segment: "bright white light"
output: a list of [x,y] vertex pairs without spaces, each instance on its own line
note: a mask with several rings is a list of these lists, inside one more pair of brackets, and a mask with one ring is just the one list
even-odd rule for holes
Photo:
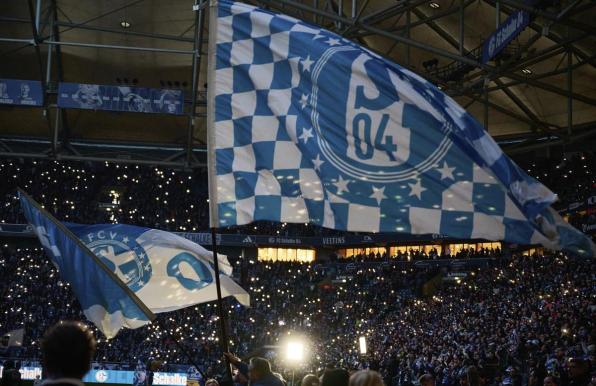
[[428,4],[430,5],[429,6],[434,9],[436,9],[440,8],[440,4],[439,4],[436,2],[432,2]]
[[366,354],[367,352],[366,338],[363,336],[362,335],[359,339],[359,346],[360,354]]
[[302,361],[304,358],[304,344],[300,342],[288,342],[287,346],[286,355],[286,359],[290,361],[296,361],[294,362]]

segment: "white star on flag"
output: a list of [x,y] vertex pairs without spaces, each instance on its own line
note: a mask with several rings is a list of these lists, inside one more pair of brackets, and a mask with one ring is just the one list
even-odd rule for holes
[[124,236],[122,240],[124,243],[128,243],[129,239],[129,238],[125,236],[125,238]]
[[384,194],[384,191],[385,187],[377,188],[374,186],[372,186],[373,192],[370,197],[370,198],[374,198],[377,200],[377,204],[380,205],[381,200],[387,198]]
[[348,186],[349,182],[349,180],[344,180],[340,174],[338,181],[337,182],[333,182],[333,185],[335,185],[337,189],[337,194],[340,195],[341,195],[342,192],[349,192]]
[[308,129],[304,128],[301,135],[298,137],[303,140],[305,144],[307,143],[309,138],[313,138],[314,137],[313,132],[312,134],[313,129]]
[[300,102],[300,104],[303,110],[308,104],[308,95],[302,94]]
[[449,167],[446,161],[444,161],[443,164],[442,168],[437,168],[437,171],[439,171],[441,175],[441,180],[448,178],[454,180],[453,171],[454,173],[455,167]]
[[307,71],[310,72],[311,67],[314,62],[310,59],[310,55],[308,55],[307,58],[301,61],[303,67],[303,71]]
[[[108,246],[104,249],[100,250],[98,254],[102,257],[110,261],[117,269],[116,274],[121,278],[126,277],[125,273],[121,270],[120,266],[132,261],[134,261],[134,252],[130,251],[125,252],[117,255],[114,250],[113,246]],[[141,253],[140,257],[144,258],[146,254]]]
[[338,39],[333,38],[329,38],[325,43],[329,44],[331,46],[340,45],[340,40]]
[[408,183],[410,190],[409,196],[415,196],[419,199],[421,199],[421,196],[422,192],[427,190],[426,188],[422,187],[420,179],[417,179],[415,184]]
[[316,158],[314,159],[312,159],[312,161],[314,165],[315,170],[320,171],[321,165],[326,161],[321,160],[320,158],[320,154],[317,154]]

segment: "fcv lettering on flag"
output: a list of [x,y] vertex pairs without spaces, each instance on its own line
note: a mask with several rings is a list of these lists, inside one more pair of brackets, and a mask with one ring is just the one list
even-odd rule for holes
[[[326,158],[338,169],[357,179],[382,183],[388,183],[408,180],[436,165],[445,155],[451,144],[448,137],[449,127],[442,118],[421,109],[411,102],[401,98],[397,91],[405,84],[396,73],[389,71],[386,66],[360,50],[345,46],[329,48],[322,54],[313,71],[312,86],[313,109],[311,113],[311,120],[317,132],[318,144]],[[429,126],[437,127],[442,135],[429,135]],[[335,110],[327,113],[328,105],[345,109],[339,115]],[[415,152],[410,151],[413,142],[418,145]],[[337,121],[338,116],[346,117],[342,123]],[[337,71],[338,66],[346,71]]]
[[99,230],[82,235],[82,240],[92,252],[133,291],[138,292],[150,282],[156,269],[163,278],[164,270],[168,278],[174,278],[186,289],[191,291],[203,288],[211,284],[214,279],[207,265],[197,257],[187,252],[181,252],[176,254],[168,255],[161,251],[160,256],[154,256],[152,265],[151,260],[151,244],[139,242],[135,233]]

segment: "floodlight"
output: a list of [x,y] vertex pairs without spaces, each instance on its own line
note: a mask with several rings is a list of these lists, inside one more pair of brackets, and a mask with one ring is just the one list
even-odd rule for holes
[[286,358],[288,361],[292,361],[296,362],[300,361],[304,359],[304,343],[295,341],[291,341],[287,343],[286,352]]
[[359,337],[359,344],[360,354],[365,355],[367,352],[367,348],[366,339],[364,336],[360,336],[362,337]]

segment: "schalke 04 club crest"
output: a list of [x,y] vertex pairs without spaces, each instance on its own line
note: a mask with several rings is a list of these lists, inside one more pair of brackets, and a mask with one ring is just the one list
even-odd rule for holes
[[112,231],[103,231],[88,233],[83,238],[86,242],[87,247],[95,254],[132,290],[136,292],[145,286],[150,279],[152,274],[152,270],[150,262],[146,252],[137,242],[135,238],[129,235]]
[[[444,157],[451,145],[449,137],[450,125],[439,115],[417,107],[419,101],[408,100],[409,95],[417,95],[413,92],[408,93],[407,87],[412,88],[410,83],[373,56],[350,46],[333,46],[324,51],[313,67],[311,98],[311,122],[316,132],[318,144],[324,157],[340,171],[357,179],[379,183],[389,183],[410,180],[433,167]],[[415,143],[416,151],[412,151]]]

